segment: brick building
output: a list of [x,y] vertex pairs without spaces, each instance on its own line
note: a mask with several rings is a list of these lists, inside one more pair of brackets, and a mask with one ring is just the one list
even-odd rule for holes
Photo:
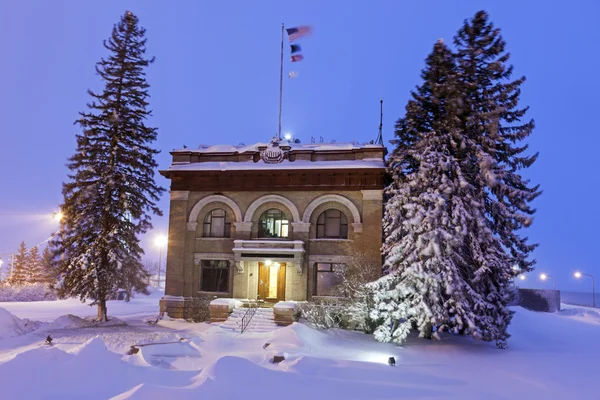
[[171,192],[165,297],[161,301],[161,308],[173,317],[186,316],[186,306],[192,298],[202,293],[216,296],[243,299],[260,299],[267,302],[311,300],[314,296],[329,296],[337,278],[335,271],[351,263],[357,253],[368,256],[374,268],[381,269],[382,219],[382,192],[384,185],[384,146],[375,144],[341,143],[319,143],[303,144],[274,140],[269,143],[246,146],[201,146],[197,149],[173,150],[171,167],[160,173],[171,180]]

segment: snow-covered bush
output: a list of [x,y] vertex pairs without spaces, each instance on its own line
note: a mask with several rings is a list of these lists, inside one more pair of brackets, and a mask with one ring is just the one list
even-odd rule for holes
[[348,326],[348,320],[347,303],[345,299],[334,297],[324,298],[313,299],[313,301],[308,303],[303,303],[298,305],[301,317],[305,319],[314,327],[318,329],[345,328]]
[[56,300],[57,298],[56,294],[48,285],[40,283],[34,284],[12,285],[0,284],[0,302],[18,302],[41,301]]
[[337,328],[361,330],[367,333],[372,333],[376,326],[370,315],[370,311],[374,308],[374,298],[372,288],[367,284],[378,279],[382,274],[375,261],[365,253],[355,252],[352,257],[353,261],[334,273],[339,274],[340,284],[333,288],[333,296],[313,298],[312,302],[299,305],[301,317],[305,318],[308,322],[317,328],[322,329]]

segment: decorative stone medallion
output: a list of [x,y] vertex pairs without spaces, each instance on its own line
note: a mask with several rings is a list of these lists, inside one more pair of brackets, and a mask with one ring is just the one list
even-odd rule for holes
[[261,159],[268,164],[274,164],[282,162],[287,156],[287,152],[282,149],[276,139],[274,137],[265,149],[260,152]]

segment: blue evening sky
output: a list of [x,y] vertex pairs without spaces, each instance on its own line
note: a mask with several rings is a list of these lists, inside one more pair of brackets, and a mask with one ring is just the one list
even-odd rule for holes
[[[293,66],[299,77],[284,80],[284,128],[306,143],[313,137],[339,141],[376,139],[380,98],[384,98],[384,140],[392,138],[394,121],[403,114],[410,90],[417,84],[424,60],[437,39],[443,38],[449,43],[463,21],[480,9],[487,10],[493,22],[501,29],[517,75],[527,75],[520,103],[531,107],[529,116],[536,120],[536,128],[528,143],[541,154],[537,163],[525,173],[533,182],[540,183],[545,193],[534,203],[538,210],[528,235],[541,246],[536,250],[537,271],[528,277],[525,286],[542,287],[536,276],[543,271],[555,276],[561,289],[589,290],[589,281],[578,282],[571,276],[576,269],[600,276],[599,243],[599,159],[598,104],[600,60],[600,3],[595,0],[581,1],[357,1],[179,1],[161,2],[116,0],[108,1],[32,1],[4,0],[0,5],[0,138],[0,253],[12,252],[23,239],[29,247],[42,241],[59,227],[49,216],[61,201],[61,184],[66,178],[65,160],[73,153],[78,128],[72,124],[89,99],[85,90],[102,88],[93,66],[106,53],[101,44],[126,9],[133,11],[147,30],[149,54],[156,56],[156,62],[148,71],[154,114],[151,123],[159,128],[160,167],[168,168],[171,149],[206,144],[267,141],[276,133],[277,123],[280,26],[313,25],[314,36],[301,41],[305,60],[292,66],[285,62],[286,76]],[[150,239],[167,229],[167,217],[154,218],[155,229],[143,238],[148,259],[155,260],[159,256]],[[168,195],[159,203],[168,216]],[[158,176],[159,183],[168,188],[168,180]]]

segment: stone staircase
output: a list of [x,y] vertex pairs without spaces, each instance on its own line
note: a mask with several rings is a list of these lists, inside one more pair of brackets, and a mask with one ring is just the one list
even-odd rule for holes
[[[256,311],[244,333],[255,333],[270,332],[280,327],[274,321],[273,308],[257,308]],[[229,316],[226,321],[220,324],[220,327],[224,329],[240,333],[242,318],[249,308],[236,307]]]

